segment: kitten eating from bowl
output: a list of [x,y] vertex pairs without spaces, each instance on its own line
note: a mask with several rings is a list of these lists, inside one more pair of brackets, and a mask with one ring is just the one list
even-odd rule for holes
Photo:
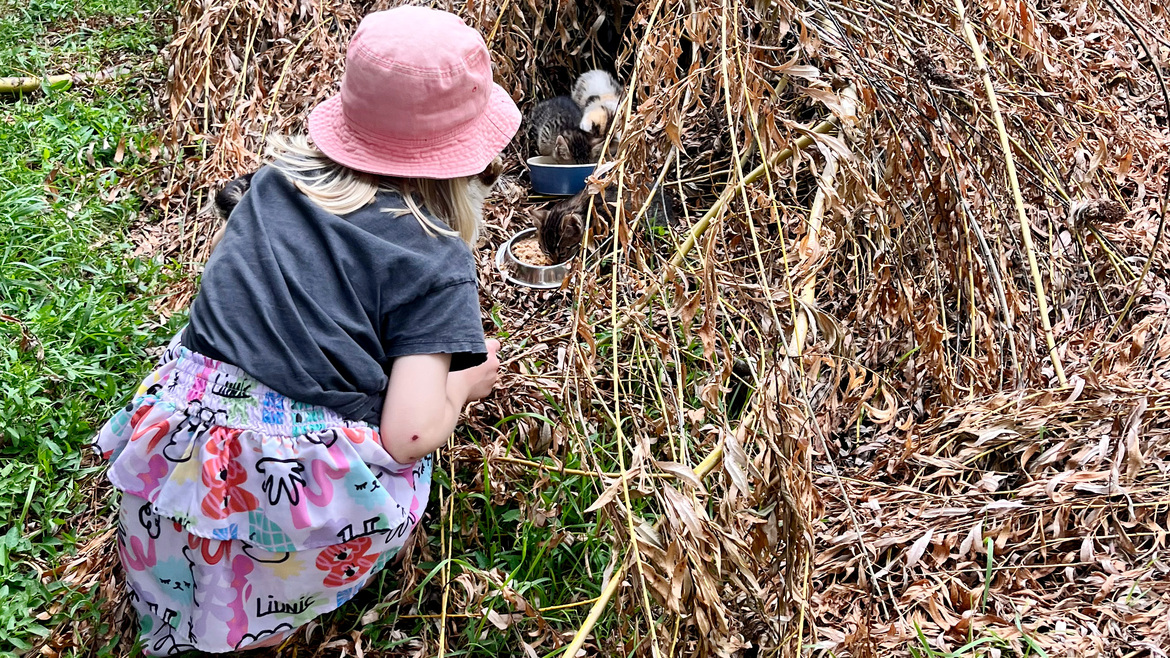
[[[616,190],[612,185],[601,194],[595,186],[590,185],[573,197],[560,201],[545,209],[534,209],[529,213],[536,230],[536,238],[541,249],[553,263],[564,263],[576,256],[585,233],[586,217],[590,198],[594,197],[594,210],[591,229],[592,236],[604,234],[612,222],[617,205]],[[660,188],[653,191],[653,198],[643,217],[643,221],[649,226],[665,226],[674,224],[673,195]],[[627,197],[625,209],[627,218],[633,218],[640,208],[630,205]]]
[[529,140],[539,155],[551,157],[556,165],[583,164],[596,162],[609,127],[614,118],[623,89],[611,74],[602,70],[590,70],[580,75],[574,83],[571,96],[559,96],[537,103],[529,118]]

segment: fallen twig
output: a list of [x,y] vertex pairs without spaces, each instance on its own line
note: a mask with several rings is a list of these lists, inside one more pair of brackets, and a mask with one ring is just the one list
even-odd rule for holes
[[76,84],[96,84],[128,76],[131,70],[123,67],[111,67],[95,73],[85,73],[63,74],[48,76],[28,76],[6,77],[0,78],[0,93],[7,94],[21,94],[34,92],[45,87],[54,88],[60,87],[66,89]]

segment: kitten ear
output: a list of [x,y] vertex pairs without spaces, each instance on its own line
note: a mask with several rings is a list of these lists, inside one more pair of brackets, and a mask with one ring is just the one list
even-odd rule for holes
[[590,149],[590,158],[594,161],[598,161],[601,155],[602,146],[604,141],[602,138],[591,140]]
[[579,252],[584,231],[584,215],[579,212],[573,212],[563,217],[561,221],[560,258],[561,263],[574,256]]
[[534,209],[529,211],[529,215],[537,231],[540,232],[541,229],[548,216],[549,212],[547,209]]
[[583,117],[580,126],[582,130],[589,134],[592,138],[603,138],[609,122],[609,117],[604,108],[600,106],[593,106]]
[[553,151],[553,159],[559,163],[569,163],[573,160],[568,142],[564,135],[558,135]]
[[562,241],[567,240],[575,245],[580,242],[584,228],[584,214],[579,211],[575,211],[565,216],[562,221]]
[[503,160],[501,156],[497,155],[477,177],[479,181],[490,190],[500,177],[503,171]]

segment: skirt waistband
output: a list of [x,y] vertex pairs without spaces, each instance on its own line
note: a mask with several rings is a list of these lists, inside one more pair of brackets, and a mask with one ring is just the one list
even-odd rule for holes
[[162,368],[170,367],[170,372],[146,393],[155,395],[162,401],[184,410],[192,424],[249,430],[272,436],[295,437],[315,432],[354,427],[369,428],[369,423],[348,420],[328,408],[295,401],[261,383],[236,366],[213,359],[178,345],[172,345],[163,358]]

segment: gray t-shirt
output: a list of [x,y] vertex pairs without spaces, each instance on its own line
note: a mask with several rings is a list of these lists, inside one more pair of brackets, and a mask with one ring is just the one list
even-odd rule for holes
[[458,237],[427,234],[414,216],[397,212],[406,206],[399,194],[382,191],[371,205],[344,216],[331,215],[309,200],[279,171],[265,166],[252,178],[251,187],[233,211],[222,240],[207,264],[181,342],[188,349],[239,367],[265,385],[299,402],[327,407],[350,419],[379,423],[392,359],[403,355],[450,353],[452,372],[484,362],[486,349],[479,304],[474,259],[469,247]]

